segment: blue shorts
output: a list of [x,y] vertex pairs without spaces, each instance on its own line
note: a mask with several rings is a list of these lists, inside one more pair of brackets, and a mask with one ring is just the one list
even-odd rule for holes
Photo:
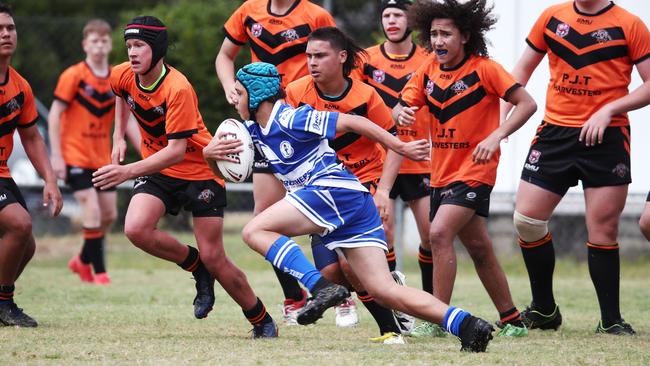
[[370,193],[343,188],[316,186],[307,186],[299,190],[289,193],[284,199],[306,216],[314,223],[324,229],[320,235],[322,242],[328,249],[333,250],[337,248],[377,247],[387,251],[387,247],[382,223]]

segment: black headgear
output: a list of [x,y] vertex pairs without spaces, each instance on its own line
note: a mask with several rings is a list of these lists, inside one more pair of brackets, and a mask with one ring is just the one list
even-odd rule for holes
[[142,40],[148,44],[152,49],[152,57],[151,64],[145,74],[151,71],[151,70],[158,62],[162,58],[166,55],[168,44],[167,28],[158,18],[151,16],[137,16],[128,23],[124,30],[124,37],[125,41],[129,39],[137,39]]
[[[408,6],[412,5],[412,0],[381,0],[380,11],[380,15],[383,15],[384,10],[388,8],[397,8],[407,12]],[[398,42],[402,42],[411,35],[412,31],[407,25],[404,35]],[[385,30],[382,24],[382,30],[386,38],[388,38]]]

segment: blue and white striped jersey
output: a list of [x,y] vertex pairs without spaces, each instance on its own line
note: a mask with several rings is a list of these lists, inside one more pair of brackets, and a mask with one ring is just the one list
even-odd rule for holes
[[328,144],[328,139],[333,139],[336,134],[336,125],[339,114],[335,112],[316,111],[311,106],[305,105],[295,109],[291,106],[278,101],[274,106],[268,124],[263,128],[253,120],[244,122],[257,148],[267,160],[275,175],[289,192],[295,191],[309,185],[345,188],[362,191],[367,191],[353,174],[348,171],[337,159],[336,153]]

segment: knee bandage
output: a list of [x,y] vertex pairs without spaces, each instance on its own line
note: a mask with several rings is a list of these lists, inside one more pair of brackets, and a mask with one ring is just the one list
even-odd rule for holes
[[519,236],[523,241],[528,242],[534,242],[539,240],[545,237],[548,233],[548,221],[531,218],[521,214],[517,211],[515,211],[513,217],[513,222]]

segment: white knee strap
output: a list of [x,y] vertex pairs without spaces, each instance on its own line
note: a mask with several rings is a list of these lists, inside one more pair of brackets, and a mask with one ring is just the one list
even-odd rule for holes
[[545,237],[548,233],[548,221],[531,218],[521,214],[517,211],[515,211],[513,217],[513,222],[519,236],[523,241],[528,242],[534,242],[539,240]]

